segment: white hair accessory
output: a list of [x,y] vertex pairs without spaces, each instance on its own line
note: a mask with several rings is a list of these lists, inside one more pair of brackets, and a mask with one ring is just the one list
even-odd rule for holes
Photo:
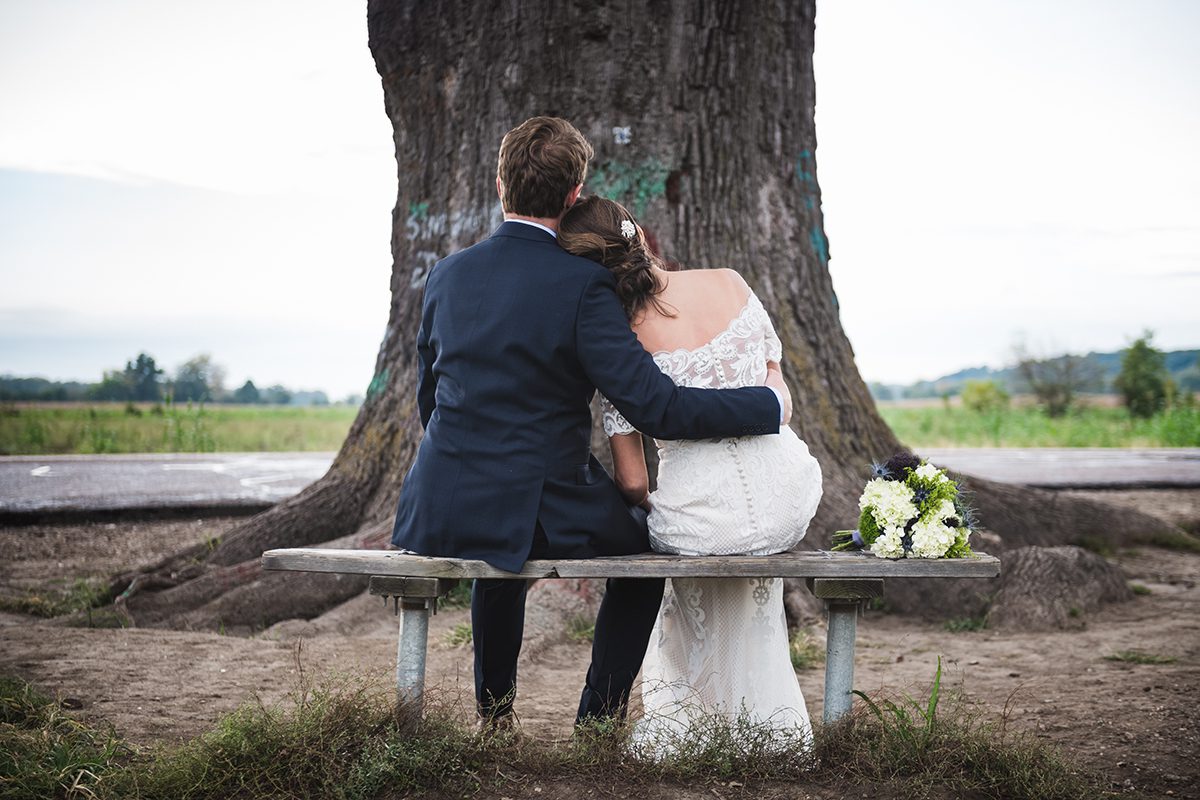
[[620,231],[624,238],[629,239],[633,238],[636,233],[636,227],[630,220],[622,220],[620,227]]

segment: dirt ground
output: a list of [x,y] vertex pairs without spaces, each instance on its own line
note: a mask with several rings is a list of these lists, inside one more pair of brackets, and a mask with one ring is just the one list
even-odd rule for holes
[[[941,626],[870,611],[860,620],[855,685],[866,691],[926,693],[940,654],[946,671],[942,684],[996,714],[1008,711],[1010,723],[1059,744],[1080,763],[1103,773],[1117,786],[1155,796],[1200,797],[1200,555],[1144,547],[1115,556],[1131,581],[1149,592],[1089,616],[1083,629],[1069,632],[950,632]],[[377,598],[362,596],[313,621],[286,621],[253,639],[183,631],[69,628],[18,614],[0,614],[0,673],[15,674],[82,703],[81,716],[110,723],[125,737],[141,745],[178,740],[203,732],[221,715],[248,701],[275,702],[296,687],[301,669],[318,676],[367,675],[383,683],[391,680],[396,644],[396,620]],[[104,576],[221,532],[232,519],[0,528],[0,596],[90,576]],[[529,736],[567,736],[589,652],[587,643],[564,640],[523,654],[517,710]],[[432,620],[427,681],[432,695],[470,715],[472,682],[470,646],[449,644],[451,633],[469,620],[464,609],[444,609]],[[1158,513],[1193,531],[1200,516],[1200,490],[1087,493],[1099,499]],[[820,719],[823,669],[797,672],[813,718]],[[1134,663],[1105,658],[1127,650],[1172,659],[1171,663]]]

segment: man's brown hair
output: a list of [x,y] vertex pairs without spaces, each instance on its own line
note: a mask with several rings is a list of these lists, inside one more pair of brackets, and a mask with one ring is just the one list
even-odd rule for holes
[[529,217],[548,218],[558,217],[564,210],[566,198],[574,188],[585,181],[589,161],[594,153],[592,146],[570,122],[561,118],[541,116],[528,119],[505,135],[500,146],[497,174],[502,184],[502,204],[505,212]]

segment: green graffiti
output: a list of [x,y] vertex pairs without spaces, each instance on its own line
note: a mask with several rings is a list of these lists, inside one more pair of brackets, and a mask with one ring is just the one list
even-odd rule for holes
[[427,215],[430,206],[428,202],[415,202],[410,204],[410,217],[417,220],[424,219]]
[[385,389],[388,381],[389,373],[388,368],[384,368],[381,372],[375,375],[368,386],[366,394],[366,400],[371,400]]
[[648,160],[639,164],[631,165],[613,161],[605,162],[594,170],[587,183],[590,192],[621,202],[629,207],[635,215],[640,216],[653,199],[665,194],[666,180],[670,170],[658,160]]

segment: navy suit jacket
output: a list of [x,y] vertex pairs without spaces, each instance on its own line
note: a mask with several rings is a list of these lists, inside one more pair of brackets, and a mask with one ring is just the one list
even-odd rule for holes
[[505,222],[489,239],[440,261],[428,274],[417,341],[419,414],[426,431],[401,490],[392,541],[396,546],[425,555],[480,559],[507,571],[519,571],[528,557],[536,525],[540,521],[554,557],[590,557],[648,550],[644,524],[636,522],[609,475],[590,453],[591,399],[598,388],[639,431],[660,439],[693,439],[779,433],[779,406],[774,392],[764,387],[718,390],[681,388],[662,373],[634,335],[617,296],[614,277],[600,264],[564,252],[549,233],[523,223]]

